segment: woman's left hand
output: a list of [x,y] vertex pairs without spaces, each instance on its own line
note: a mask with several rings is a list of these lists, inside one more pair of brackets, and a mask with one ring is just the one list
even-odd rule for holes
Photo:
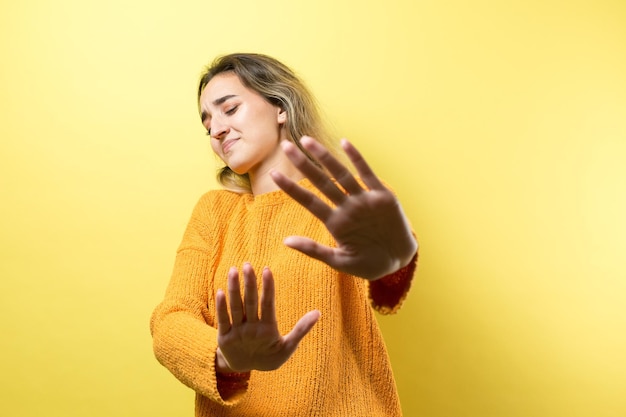
[[395,195],[381,182],[355,147],[346,140],[342,140],[342,147],[357,171],[364,185],[360,184],[347,168],[343,165],[319,143],[310,137],[302,137],[301,144],[317,161],[327,169],[328,173],[319,168],[299,149],[289,141],[283,141],[283,148],[290,161],[332,202],[332,206],[277,171],[272,172],[272,177],[279,187],[323,222],[336,241],[336,247],[332,248],[302,236],[290,236],[285,239],[285,244],[338,270],[370,280],[374,280],[394,272],[407,265],[416,253],[418,246],[405,215]]

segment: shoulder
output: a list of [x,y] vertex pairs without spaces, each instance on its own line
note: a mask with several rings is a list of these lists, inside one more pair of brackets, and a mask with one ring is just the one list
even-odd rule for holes
[[232,209],[241,195],[225,190],[212,190],[202,195],[199,199],[194,207],[189,221],[179,250],[183,248],[206,249],[206,243],[213,240],[217,236],[219,236],[224,225],[229,222]]
[[224,216],[242,199],[242,194],[237,193],[225,190],[211,190],[202,195],[197,202],[193,210],[192,217],[194,219],[202,219],[219,218]]
[[241,199],[243,195],[238,193],[222,189],[216,190],[211,190],[202,195],[198,201],[197,206],[211,206],[227,204],[232,203]]

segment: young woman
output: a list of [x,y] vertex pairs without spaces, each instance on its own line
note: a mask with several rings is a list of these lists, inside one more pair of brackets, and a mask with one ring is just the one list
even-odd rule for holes
[[196,416],[400,416],[401,411],[389,360],[373,311],[395,313],[407,294],[416,266],[418,245],[400,205],[393,193],[378,179],[356,149],[345,140],[340,145],[359,175],[355,177],[342,162],[322,124],[313,97],[290,69],[274,59],[260,54],[233,54],[218,58],[207,70],[199,83],[198,102],[201,119],[210,137],[211,147],[225,164],[218,177],[225,189],[207,192],[196,205],[176,257],[173,274],[165,296],[152,315],[151,326],[156,358],[185,384],[196,391]]

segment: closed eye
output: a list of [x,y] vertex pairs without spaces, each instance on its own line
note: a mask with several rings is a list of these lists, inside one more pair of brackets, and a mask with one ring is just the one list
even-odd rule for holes
[[234,106],[225,111],[226,116],[227,115],[231,115],[235,113],[237,111],[238,107],[239,106]]

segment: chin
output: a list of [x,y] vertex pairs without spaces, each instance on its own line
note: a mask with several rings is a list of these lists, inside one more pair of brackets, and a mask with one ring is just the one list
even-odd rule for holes
[[247,166],[235,165],[229,164],[228,167],[235,173],[239,175],[243,175],[247,174],[249,170]]

